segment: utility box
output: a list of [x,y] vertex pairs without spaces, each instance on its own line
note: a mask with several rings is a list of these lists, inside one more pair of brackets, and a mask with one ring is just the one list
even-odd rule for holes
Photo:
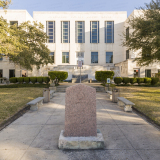
[[44,103],[48,103],[50,100],[50,89],[48,88],[44,88],[43,90],[43,94],[44,100],[43,101]]
[[119,97],[119,90],[115,88],[113,88],[112,91],[112,102],[117,103],[118,102],[117,98]]

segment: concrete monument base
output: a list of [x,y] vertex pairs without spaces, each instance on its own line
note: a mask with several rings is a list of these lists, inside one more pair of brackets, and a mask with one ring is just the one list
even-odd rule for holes
[[63,133],[64,133],[63,129],[60,134],[58,145],[59,149],[104,149],[104,141],[102,133],[97,128],[97,136],[95,137],[64,137]]

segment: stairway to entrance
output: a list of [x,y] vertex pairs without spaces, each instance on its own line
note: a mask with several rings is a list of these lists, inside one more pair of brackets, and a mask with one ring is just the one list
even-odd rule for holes
[[[77,84],[79,83],[60,83],[60,85],[56,87],[56,92],[66,92],[66,88]],[[105,92],[105,88],[104,87],[99,84],[101,83],[82,83],[88,86],[92,87],[96,89],[96,92]]]

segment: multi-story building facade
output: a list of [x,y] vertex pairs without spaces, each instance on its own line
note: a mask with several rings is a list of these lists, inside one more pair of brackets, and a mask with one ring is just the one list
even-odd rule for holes
[[[2,9],[0,15],[4,17],[10,23],[21,23],[28,20],[41,22],[44,26],[44,30],[49,37],[47,45],[51,52],[50,55],[53,60],[53,64],[49,64],[46,66],[42,67],[38,70],[33,65],[33,71],[28,71],[12,63],[6,57],[0,58],[0,71],[2,76],[8,78],[13,76],[20,77],[25,74],[28,76],[47,76],[49,70],[64,70],[69,73],[68,80],[72,79],[75,76],[79,75],[79,68],[77,68],[77,63],[79,60],[83,62],[82,75],[89,79],[95,79],[95,71],[100,70],[115,70],[115,76],[134,76],[134,70],[138,69],[129,63],[134,58],[130,53],[130,56],[126,48],[122,46],[122,34],[125,30],[127,19],[127,12],[33,12],[33,19],[26,10],[21,11],[17,10],[7,10],[6,14]],[[125,73],[124,75],[121,68],[125,69]]]

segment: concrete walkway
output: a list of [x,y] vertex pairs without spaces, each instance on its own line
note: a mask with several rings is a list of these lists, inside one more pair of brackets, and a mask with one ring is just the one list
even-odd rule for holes
[[56,93],[54,97],[50,103],[44,105],[40,108],[38,112],[33,112],[29,111],[6,128],[0,132],[0,160],[68,160],[66,159],[75,160],[141,160],[160,160],[160,131],[153,126],[149,124],[140,117],[134,113],[125,113],[122,108],[118,107],[117,104],[111,102],[110,100],[106,99],[106,93],[97,93],[97,128],[101,130],[105,140],[105,150],[77,150],[63,151],[58,149],[57,145],[60,132],[64,128],[65,102],[65,93]]

